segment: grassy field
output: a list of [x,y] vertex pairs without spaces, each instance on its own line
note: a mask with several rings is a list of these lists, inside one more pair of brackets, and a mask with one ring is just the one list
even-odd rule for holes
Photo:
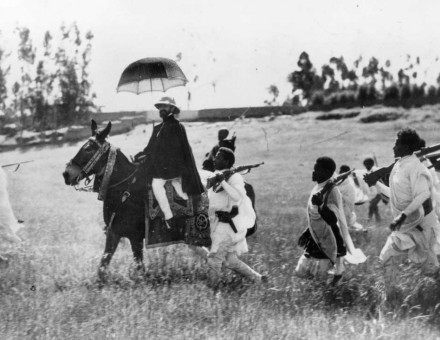
[[[306,224],[306,202],[312,186],[311,171],[317,157],[326,155],[334,158],[338,165],[345,164],[360,169],[364,158],[376,155],[379,165],[388,165],[392,160],[392,148],[397,130],[407,125],[416,128],[429,144],[440,142],[438,107],[427,107],[403,112],[403,118],[389,122],[362,124],[359,119],[374,112],[396,110],[382,108],[364,109],[356,118],[323,121],[314,119],[317,113],[307,113],[297,116],[280,116],[273,119],[244,119],[233,125],[237,135],[236,164],[246,164],[264,161],[265,165],[246,176],[256,189],[259,226],[258,234],[249,239],[250,251],[243,259],[257,270],[270,276],[269,286],[254,286],[229,272],[224,272],[225,286],[216,292],[206,286],[206,268],[185,245],[179,245],[145,251],[148,274],[142,280],[132,280],[129,276],[132,258],[128,242],[122,242],[110,266],[110,280],[104,287],[97,283],[97,266],[104,247],[104,240],[101,203],[95,193],[77,192],[64,184],[61,174],[67,161],[72,158],[82,143],[57,147],[37,148],[0,154],[0,164],[34,159],[15,173],[9,173],[9,192],[17,217],[26,221],[26,228],[20,232],[26,243],[21,249],[9,255],[10,267],[0,269],[0,339],[9,339],[340,339],[435,339],[440,337],[440,283],[421,276],[419,268],[409,265],[402,266],[399,280],[394,288],[393,298],[385,306],[383,319],[376,319],[380,293],[377,288],[376,258],[388,234],[389,211],[381,205],[384,222],[366,233],[353,234],[354,243],[370,256],[367,262],[355,267],[349,267],[341,285],[334,288],[324,282],[314,282],[295,278],[293,272],[302,250],[296,246],[297,239]],[[231,127],[234,122],[222,123],[186,123],[187,131],[197,162],[200,166],[204,155],[215,143],[219,126]],[[143,125],[125,135],[110,137],[110,142],[120,147],[126,155],[134,155],[146,145],[152,127]],[[366,224],[366,206],[360,206],[357,211],[359,222]]]

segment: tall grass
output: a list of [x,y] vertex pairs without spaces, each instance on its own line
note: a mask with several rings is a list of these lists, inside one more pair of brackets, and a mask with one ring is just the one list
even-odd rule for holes
[[[16,214],[27,222],[22,234],[26,242],[21,249],[6,255],[10,260],[9,267],[0,270],[0,333],[2,339],[295,339],[372,339],[383,338],[434,339],[440,336],[437,326],[440,285],[435,280],[421,276],[418,266],[402,264],[399,279],[394,288],[392,299],[384,304],[380,282],[379,267],[375,258],[385,241],[390,214],[387,207],[381,206],[384,222],[365,233],[353,234],[354,241],[370,258],[362,265],[349,267],[341,285],[334,287],[327,283],[299,279],[294,276],[294,269],[302,250],[296,246],[297,237],[306,225],[305,205],[311,188],[311,169],[316,158],[325,155],[333,157],[339,165],[343,163],[361,169],[363,159],[374,153],[382,166],[392,161],[392,148],[397,122],[361,124],[356,121],[316,121],[311,113],[295,117],[281,116],[270,122],[262,120],[244,120],[237,124],[237,165],[264,161],[265,165],[246,176],[256,189],[259,229],[249,240],[250,252],[242,258],[256,269],[270,276],[269,286],[253,285],[230,272],[224,272],[224,285],[215,291],[206,286],[207,267],[184,245],[145,250],[147,274],[141,278],[132,276],[132,256],[128,242],[121,243],[111,264],[108,281],[105,285],[97,281],[97,266],[104,247],[104,235],[102,231],[101,204],[96,198],[96,194],[77,192],[63,184],[61,175],[65,162],[74,155],[81,143],[60,148],[40,149],[2,154],[2,163],[33,158],[35,162],[16,173],[10,173],[10,193]],[[204,153],[215,143],[218,126],[232,123],[216,124],[187,124],[187,130],[195,156],[200,165]],[[127,135],[112,137],[110,142],[120,147],[128,155],[133,155],[145,146],[152,127],[141,126]],[[438,142],[436,125],[414,121],[415,126],[429,143]],[[366,225],[366,206],[357,209],[359,221]],[[378,320],[380,307],[383,317]]]

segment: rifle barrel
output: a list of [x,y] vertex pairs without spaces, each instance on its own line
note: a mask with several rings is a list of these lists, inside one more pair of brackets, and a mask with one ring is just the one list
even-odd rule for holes
[[440,150],[440,143],[432,146],[422,148],[414,153],[417,157],[421,157],[422,156],[427,155],[433,152],[438,151]]
[[4,167],[3,168],[12,166],[19,165],[32,162],[34,161],[32,160],[28,161],[27,161],[12,163],[3,165],[0,167]]

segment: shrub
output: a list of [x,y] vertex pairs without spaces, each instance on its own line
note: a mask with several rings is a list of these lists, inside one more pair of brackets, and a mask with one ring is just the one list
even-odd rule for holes
[[427,98],[427,102],[430,104],[435,104],[437,101],[437,89],[432,85],[428,87],[426,98]]
[[411,98],[412,95],[410,86],[407,84],[403,84],[400,90],[400,99],[402,102],[407,101]]
[[353,118],[359,115],[360,113],[360,111],[354,111],[356,112],[342,113],[331,113],[323,114],[319,116],[316,117],[317,120],[336,120],[349,118]]
[[367,88],[367,97],[368,101],[373,102],[378,99],[378,94],[376,88],[375,89],[374,85],[369,85]]
[[392,84],[392,85],[386,88],[384,92],[384,101],[385,105],[392,106],[397,106],[399,102],[399,90],[397,85],[396,84]]
[[363,85],[358,88],[357,97],[357,102],[361,104],[363,104],[367,102],[368,100],[368,89],[366,85]]
[[314,106],[318,107],[324,105],[324,95],[322,91],[317,91],[315,92],[314,92],[311,98],[311,105]]
[[402,116],[402,114],[395,112],[385,112],[383,113],[376,113],[362,118],[359,120],[363,123],[381,122],[397,120],[398,119]]

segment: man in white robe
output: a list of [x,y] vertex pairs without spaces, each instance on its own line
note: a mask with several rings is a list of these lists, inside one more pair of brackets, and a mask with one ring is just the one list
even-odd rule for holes
[[[431,198],[435,214],[437,217],[437,221],[435,221],[435,217],[430,215],[426,217],[430,219],[432,224],[434,225],[433,229],[437,241],[434,246],[434,251],[438,256],[440,253],[440,224],[438,220],[440,217],[440,181],[438,177],[435,169],[429,159],[425,157],[421,157],[420,160],[424,166],[426,166],[429,171],[431,178]],[[420,149],[426,147],[426,142],[421,138]]]
[[215,158],[214,163],[216,171],[214,172],[220,181],[220,187],[218,191],[214,186],[208,190],[209,204],[209,215],[211,231],[211,238],[212,242],[208,258],[208,265],[210,269],[210,284],[214,285],[218,284],[220,278],[222,266],[235,271],[241,274],[254,282],[266,281],[267,278],[258,273],[238,258],[238,256],[248,251],[246,237],[247,229],[253,227],[256,219],[256,215],[249,198],[246,194],[243,177],[238,172],[229,177],[220,171],[229,169],[234,165],[235,159],[233,151],[227,148],[220,148]]
[[395,279],[397,266],[401,260],[401,256],[407,256],[413,262],[422,264],[422,271],[429,275],[437,275],[439,266],[437,258],[434,252],[434,248],[436,241],[433,228],[438,222],[432,207],[431,194],[432,180],[428,170],[413,153],[419,148],[419,136],[415,130],[407,128],[398,132],[394,148],[394,155],[398,160],[394,165],[390,175],[390,181],[389,194],[392,212],[394,219],[390,226],[391,232],[380,254],[380,258],[384,265],[385,271],[385,282],[388,288]]
[[[355,184],[352,176],[348,176],[343,182],[338,185],[338,187],[342,195],[343,207],[347,224],[348,227],[354,230],[364,230],[363,226],[357,221],[357,216],[355,211],[355,207],[358,194],[356,193],[361,190]],[[341,165],[339,173],[341,174],[350,171],[350,168],[346,165]]]
[[[388,204],[388,201],[386,197],[384,197],[378,184],[368,188],[368,184],[367,187],[369,190],[369,198],[368,219],[371,223],[374,216],[376,223],[380,223],[382,221],[378,206],[381,201],[386,204]],[[366,158],[363,163],[368,173],[378,170],[375,165],[375,161],[371,158]]]
[[0,166],[0,264],[4,264],[7,263],[7,259],[1,255],[19,246],[21,242],[20,237],[16,233],[20,228],[11,206],[7,189],[7,178],[4,171]]

